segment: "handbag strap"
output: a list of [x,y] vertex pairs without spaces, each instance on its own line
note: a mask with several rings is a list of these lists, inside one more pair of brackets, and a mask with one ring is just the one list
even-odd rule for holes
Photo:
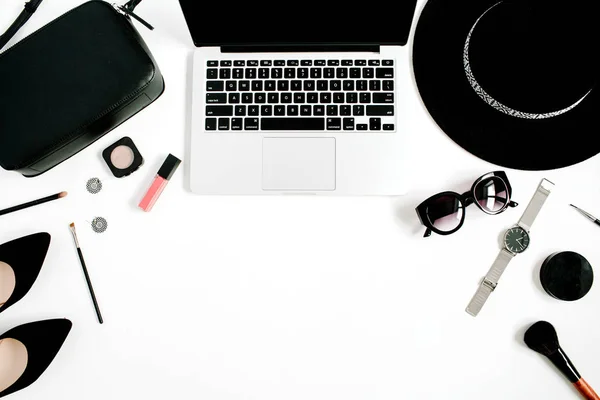
[[14,22],[3,35],[0,36],[0,50],[7,44],[18,31],[31,17],[35,12],[43,0],[31,0],[25,4],[24,9]]

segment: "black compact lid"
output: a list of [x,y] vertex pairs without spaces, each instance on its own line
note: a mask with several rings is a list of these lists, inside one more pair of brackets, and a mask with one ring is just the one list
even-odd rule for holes
[[597,111],[600,105],[599,81],[600,67],[597,53],[600,43],[599,5],[597,1],[536,0],[429,0],[423,10],[416,30],[413,57],[415,76],[420,94],[430,114],[445,133],[467,151],[489,162],[511,168],[529,170],[542,170],[563,167],[583,161],[600,152]]
[[171,154],[169,154],[157,174],[167,180],[171,180],[170,179],[176,171],[180,164],[181,160]]
[[568,301],[574,301],[583,298],[590,290],[593,284],[593,270],[590,264],[584,257],[577,253],[568,251],[564,252],[554,253],[545,260],[540,271],[540,278],[543,287],[548,294],[557,299]]

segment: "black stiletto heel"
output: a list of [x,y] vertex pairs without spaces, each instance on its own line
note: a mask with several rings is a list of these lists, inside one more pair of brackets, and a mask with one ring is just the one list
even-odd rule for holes
[[0,369],[2,373],[0,377],[0,398],[16,392],[29,386],[37,380],[49,366],[61,348],[71,329],[73,323],[66,319],[53,319],[25,324],[12,329],[0,337]]
[[8,266],[13,271],[15,280],[14,288],[8,299],[0,299],[0,313],[4,311],[11,306],[23,298],[30,290],[38,276],[43,264],[49,248],[51,236],[47,233],[38,233],[32,235],[23,237],[0,245],[0,267],[5,268]]

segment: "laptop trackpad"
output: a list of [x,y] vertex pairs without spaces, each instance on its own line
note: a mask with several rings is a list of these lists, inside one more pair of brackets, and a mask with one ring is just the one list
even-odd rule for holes
[[262,184],[264,190],[303,191],[333,191],[336,187],[336,145],[335,138],[263,138],[263,177]]

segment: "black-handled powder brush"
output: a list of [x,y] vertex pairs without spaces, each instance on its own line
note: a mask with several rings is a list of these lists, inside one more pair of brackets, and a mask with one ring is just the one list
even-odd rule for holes
[[539,321],[530,327],[526,332],[523,339],[529,348],[547,357],[569,380],[585,399],[590,400],[600,400],[600,398],[581,376],[560,345],[556,331],[551,323],[544,321]]

